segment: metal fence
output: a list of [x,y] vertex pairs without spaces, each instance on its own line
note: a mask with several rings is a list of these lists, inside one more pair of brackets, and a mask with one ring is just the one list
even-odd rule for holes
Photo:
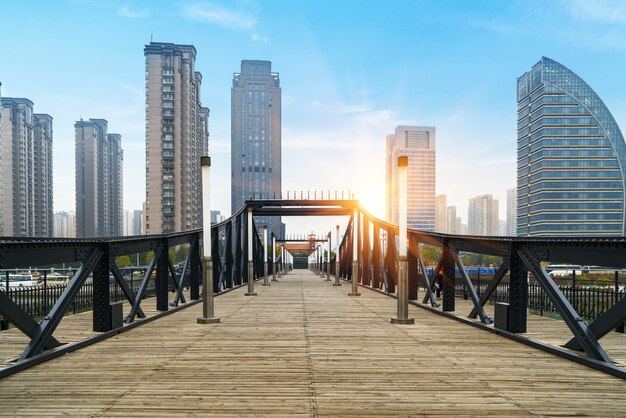
[[[43,284],[36,286],[9,287],[8,296],[29,315],[36,319],[42,318],[46,315],[68,285],[64,284]],[[81,287],[66,311],[66,315],[93,309],[93,283],[88,282]],[[110,283],[110,302],[127,301],[120,286],[116,283]],[[136,295],[141,284],[141,277],[132,277],[124,280],[135,295]],[[154,278],[150,278],[144,295],[144,299],[156,296],[156,291],[155,282]],[[169,286],[169,290],[173,292],[175,288],[174,284],[170,282]],[[1,328],[6,329],[7,324],[5,322]],[[183,285],[188,286],[188,277]]]
[[[582,318],[588,322],[594,321],[620,301],[626,297],[626,282],[617,280],[610,284],[605,281],[577,279],[576,276],[565,278],[557,279],[558,287]],[[528,284],[528,309],[540,315],[559,317],[557,309],[543,289],[532,277]],[[506,276],[498,285],[489,298],[489,302],[509,302],[509,280]],[[480,298],[488,287],[492,276],[474,276],[470,278]],[[469,292],[466,286],[457,282],[456,288],[456,295],[466,300],[469,298]],[[624,325],[615,329],[620,332],[624,332]]]

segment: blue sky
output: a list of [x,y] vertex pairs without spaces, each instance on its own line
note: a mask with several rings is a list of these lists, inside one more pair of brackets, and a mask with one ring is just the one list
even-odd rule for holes
[[[230,213],[230,89],[233,72],[239,71],[241,59],[267,59],[280,74],[283,98],[283,190],[352,190],[373,213],[384,217],[385,170],[385,136],[401,123],[437,127],[437,193],[444,193],[466,222],[468,197],[489,192],[501,200],[501,218],[505,218],[506,189],[515,186],[516,79],[544,55],[556,60],[580,75],[604,101],[621,127],[626,125],[626,1],[474,1],[470,0],[408,1],[236,1],[224,2],[172,1],[168,2],[87,0],[60,1],[24,1],[0,0],[1,55],[0,74],[3,96],[26,97],[34,101],[36,111],[54,116],[55,211],[74,208],[74,122],[80,118],[107,118],[110,132],[121,133],[125,155],[125,209],[140,209],[144,193],[144,46],[152,37],[155,41],[194,44],[197,50],[197,70],[203,73],[202,104],[210,108],[210,149],[214,166],[211,201],[224,213]],[[308,232],[294,226],[291,232]]]

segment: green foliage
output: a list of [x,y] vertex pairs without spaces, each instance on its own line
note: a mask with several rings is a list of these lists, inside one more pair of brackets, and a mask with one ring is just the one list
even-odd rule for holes
[[140,254],[140,263],[143,265],[147,265],[151,262],[153,257],[154,257],[154,251],[148,251],[148,252]]
[[189,252],[189,246],[185,244],[181,245],[180,245],[176,251],[174,259],[175,259],[175,263],[180,263],[185,261]]
[[120,268],[127,267],[131,265],[132,265],[130,258],[128,255],[123,255],[125,256],[120,256],[116,257],[115,261],[116,265]]
[[441,257],[442,253],[442,249],[439,247],[428,245],[422,245],[421,250],[423,259],[426,266],[437,266]]
[[498,266],[502,264],[502,257],[473,253],[466,253],[461,256],[461,260],[465,266]]

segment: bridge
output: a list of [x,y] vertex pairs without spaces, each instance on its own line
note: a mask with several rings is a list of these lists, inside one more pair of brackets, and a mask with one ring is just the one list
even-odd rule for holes
[[[611,332],[626,320],[626,299],[617,288],[613,300],[593,321],[582,318],[588,303],[559,286],[543,267],[544,262],[607,266],[619,270],[626,268],[626,238],[528,238],[459,236],[408,229],[408,316],[416,322],[411,325],[392,323],[400,298],[399,228],[373,217],[356,200],[249,200],[233,217],[211,227],[212,280],[218,324],[198,325],[197,319],[204,316],[201,301],[203,265],[200,258],[201,230],[155,236],[84,240],[4,238],[0,240],[0,269],[14,269],[32,265],[35,259],[40,266],[79,261],[81,266],[42,318],[30,313],[16,293],[0,291],[0,313],[13,327],[0,333],[0,395],[3,415],[191,415],[195,414],[364,415],[456,414],[475,415],[540,415],[561,414],[622,415],[626,409],[626,355],[624,334]],[[264,251],[264,240],[252,217],[257,216],[346,216],[348,221],[335,258],[316,259],[309,269],[292,269],[285,252]],[[115,262],[115,256],[151,251],[155,254],[137,286],[129,286]],[[482,286],[472,279],[461,257],[465,252],[500,256],[503,262]],[[92,310],[67,316],[65,312],[88,285],[91,289]],[[534,314],[529,303],[536,289],[556,314],[554,319]],[[168,250],[182,244],[190,249],[179,273],[175,269]],[[423,253],[426,247],[439,249],[438,266],[426,266]],[[506,288],[506,304],[488,304]],[[439,282],[441,299],[434,293]],[[152,288],[155,297],[145,297]]]

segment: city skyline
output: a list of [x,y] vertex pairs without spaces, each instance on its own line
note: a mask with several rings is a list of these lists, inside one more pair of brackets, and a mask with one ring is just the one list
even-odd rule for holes
[[[54,118],[55,211],[73,208],[72,186],[73,124],[81,115],[96,114],[105,116],[125,138],[125,206],[129,209],[141,208],[145,142],[144,67],[141,50],[152,34],[158,41],[194,44],[199,52],[197,67],[203,74],[202,104],[211,108],[211,154],[216,182],[212,191],[215,208],[230,214],[230,136],[229,87],[233,69],[245,57],[271,60],[280,69],[283,88],[283,190],[352,190],[371,213],[384,216],[384,135],[400,123],[438,127],[437,194],[447,194],[449,203],[466,222],[468,198],[491,192],[500,202],[500,213],[505,213],[506,190],[515,185],[516,135],[515,78],[543,55],[555,58],[588,82],[611,110],[619,126],[626,125],[626,90],[620,69],[626,64],[625,6],[618,3],[565,1],[492,4],[469,2],[405,3],[365,4],[355,9],[353,3],[307,3],[285,6],[255,3],[179,3],[165,6],[142,2],[98,4],[82,0],[51,5],[44,2],[34,10],[21,3],[3,4],[4,28],[17,31],[21,21],[31,21],[35,30],[16,41],[0,40],[0,45],[15,62],[28,62],[27,56],[34,53],[47,65],[44,73],[39,66],[5,66],[2,76],[3,96],[28,97]],[[53,33],[55,51],[48,51],[34,40]],[[98,43],[115,45],[115,49],[98,50],[88,46]],[[65,27],[57,27],[51,16],[64,15]],[[120,65],[111,66],[110,60],[114,53]],[[304,180],[302,173],[316,173]],[[397,26],[386,24],[398,18]],[[490,62],[488,68],[476,62]],[[80,40],[71,34],[81,32]],[[367,25],[358,22],[376,21]]]

